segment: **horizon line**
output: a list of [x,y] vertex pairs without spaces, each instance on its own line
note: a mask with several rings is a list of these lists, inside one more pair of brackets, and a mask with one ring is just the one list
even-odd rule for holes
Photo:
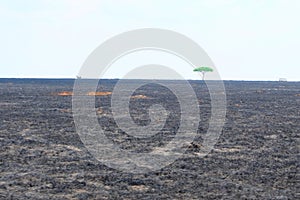
[[209,79],[205,80],[199,79],[152,79],[134,78],[129,79],[115,78],[103,78],[99,79],[95,78],[83,78],[57,77],[0,77],[0,79],[31,79],[50,80],[96,80],[94,79],[99,80],[154,80],[177,81],[242,81],[261,82],[300,82],[300,80],[288,80],[284,81],[276,80],[264,80],[238,79],[219,79],[221,80]]

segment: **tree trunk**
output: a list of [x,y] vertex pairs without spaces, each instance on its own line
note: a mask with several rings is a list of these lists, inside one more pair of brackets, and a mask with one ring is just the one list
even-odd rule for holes
[[205,72],[202,72],[202,80],[204,80],[205,76]]

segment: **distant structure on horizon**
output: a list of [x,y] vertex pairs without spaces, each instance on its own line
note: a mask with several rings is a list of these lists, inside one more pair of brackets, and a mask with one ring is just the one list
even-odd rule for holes
[[76,79],[81,79],[81,76],[78,76],[77,74]]
[[287,79],[285,78],[279,78],[279,82],[287,82]]

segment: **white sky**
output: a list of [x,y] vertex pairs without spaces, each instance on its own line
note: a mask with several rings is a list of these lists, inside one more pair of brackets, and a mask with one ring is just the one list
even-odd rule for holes
[[[25,0],[0,0],[0,51],[1,55],[0,64],[0,77],[75,77],[84,61],[93,50],[104,41],[113,36],[126,31],[139,28],[160,28],[173,30],[188,36],[202,46],[215,63],[223,80],[278,80],[281,76],[291,81],[300,81],[300,1],[296,0],[202,0],[189,0],[185,1],[179,0]],[[130,68],[130,59],[125,60],[122,64],[122,60],[115,67],[115,71],[108,72],[107,77],[112,78],[120,76]],[[169,57],[157,56],[156,65],[163,62],[170,63],[176,61]],[[187,78],[200,78],[190,71],[181,70]],[[186,68],[180,61],[173,64],[175,68]],[[133,56],[130,58],[135,59],[140,56]],[[151,62],[153,59],[144,63]]]

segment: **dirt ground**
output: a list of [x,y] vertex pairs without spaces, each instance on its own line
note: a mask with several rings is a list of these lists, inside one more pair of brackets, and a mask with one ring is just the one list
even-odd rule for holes
[[[95,159],[85,147],[76,132],[72,112],[72,95],[55,95],[64,92],[72,92],[74,80],[2,79],[0,80],[0,199],[164,199],[300,199],[299,162],[300,102],[300,82],[263,82],[225,81],[227,100],[227,112],[225,125],[217,143],[211,153],[204,157],[197,156],[201,146],[201,134],[205,133],[208,127],[210,115],[210,97],[203,81],[190,81],[198,97],[201,119],[198,130],[198,136],[189,147],[184,156],[158,171],[142,174],[133,174],[110,168]],[[130,102],[131,116],[137,124],[144,125],[150,122],[147,110],[153,103],[161,103],[169,112],[165,127],[156,135],[138,142],[118,128],[113,118],[110,107],[110,94],[117,80],[102,80],[99,85],[99,92],[107,92],[108,95],[96,95],[96,112],[99,123],[109,138],[123,149],[139,152],[151,151],[153,147],[167,143],[174,136],[180,115],[176,98],[168,89],[157,85],[147,85],[137,90]]]

